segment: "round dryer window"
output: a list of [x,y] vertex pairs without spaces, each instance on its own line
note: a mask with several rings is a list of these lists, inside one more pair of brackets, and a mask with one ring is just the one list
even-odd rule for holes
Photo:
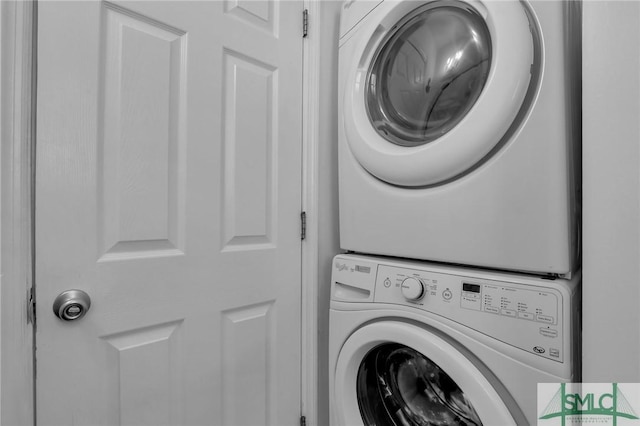
[[526,117],[538,86],[538,71],[542,65],[542,56],[535,18],[521,1],[427,0],[422,2],[406,1],[384,1],[364,18],[352,37],[341,46],[341,87],[344,92],[342,107],[343,138],[355,160],[370,174],[384,182],[405,187],[423,187],[447,183],[473,170],[506,143]]
[[367,354],[360,366],[357,377],[358,405],[365,424],[413,425],[417,426],[446,425],[481,425],[482,423],[471,403],[453,379],[431,360],[413,349],[403,345],[392,343],[378,346]]
[[456,2],[449,3],[435,2],[415,10],[399,23],[396,31],[390,34],[377,53],[367,76],[367,111],[374,128],[387,140],[400,146],[413,146],[425,144],[438,138],[457,125],[476,102],[488,78],[491,59],[491,37],[485,21],[475,9]]

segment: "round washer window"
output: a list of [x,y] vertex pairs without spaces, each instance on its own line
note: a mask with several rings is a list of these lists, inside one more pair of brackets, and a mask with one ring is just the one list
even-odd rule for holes
[[357,376],[357,392],[359,409],[365,424],[382,426],[391,425],[421,426],[452,425],[478,425],[482,424],[475,410],[457,384],[436,364],[420,353],[406,346],[394,343],[377,346],[367,353],[359,368]]
[[392,143],[402,146],[419,146],[435,140],[455,127],[470,110],[480,95],[488,77],[491,59],[491,39],[486,23],[477,11],[468,5],[458,2],[448,2],[436,1],[415,10],[404,18],[386,38],[375,55],[367,76],[366,105],[369,118],[379,134]]

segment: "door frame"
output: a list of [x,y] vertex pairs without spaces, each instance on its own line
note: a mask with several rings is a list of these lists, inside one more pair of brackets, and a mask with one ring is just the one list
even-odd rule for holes
[[0,424],[35,424],[34,399],[33,326],[30,316],[30,291],[32,284],[32,170],[32,159],[35,137],[34,67],[33,56],[35,52],[35,1],[5,1],[0,4],[0,99],[0,133],[2,137],[0,156],[0,209],[1,215],[0,230],[0,259],[2,283],[0,290],[0,367]]
[[[0,280],[0,424],[36,425],[35,400],[34,342],[35,332],[30,316],[32,309],[30,299],[34,264],[34,196],[33,181],[35,145],[35,127],[36,95],[35,91],[37,8],[37,0],[12,0],[0,2],[0,132],[2,139],[0,154]],[[304,39],[303,60],[302,209],[306,214],[306,237],[302,243],[301,264],[302,299],[301,304],[301,412],[309,426],[317,425],[318,391],[318,346],[317,342],[318,312],[318,179],[319,109],[317,100],[320,92],[319,81],[319,32]],[[309,20],[313,28],[319,28],[320,4],[312,0],[303,0],[303,8],[309,10]]]
[[310,28],[317,30],[305,37],[303,43],[303,67],[302,156],[302,211],[306,213],[306,221],[305,238],[302,242],[301,271],[302,290],[301,313],[301,415],[305,416],[307,425],[316,426],[318,418],[318,370],[319,366],[318,327],[319,282],[318,221],[319,174],[320,112],[319,102],[320,94],[320,2],[312,0],[303,0],[303,10],[307,10]]

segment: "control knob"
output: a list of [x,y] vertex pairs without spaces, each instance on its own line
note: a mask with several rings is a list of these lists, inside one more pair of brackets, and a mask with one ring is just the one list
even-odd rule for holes
[[417,301],[423,298],[425,294],[425,287],[423,282],[419,278],[413,277],[409,277],[404,279],[401,286],[402,295],[409,301]]

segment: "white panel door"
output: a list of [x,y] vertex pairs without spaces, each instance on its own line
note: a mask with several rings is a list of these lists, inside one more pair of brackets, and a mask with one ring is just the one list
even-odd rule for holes
[[[36,191],[37,369],[37,418],[40,425],[297,425],[300,413],[300,321],[301,91],[302,74],[301,1],[67,2],[40,1],[38,15],[38,69]],[[83,290],[93,302],[85,317],[63,322],[51,310],[57,294],[69,289]]]

